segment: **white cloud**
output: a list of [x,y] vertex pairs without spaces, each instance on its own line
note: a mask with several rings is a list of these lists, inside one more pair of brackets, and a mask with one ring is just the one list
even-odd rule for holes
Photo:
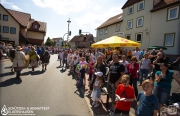
[[29,4],[25,4],[25,5],[29,7]]
[[15,5],[11,2],[9,2],[5,0],[0,0],[0,3],[3,4],[7,4],[11,6],[14,10],[22,11],[22,9],[21,9],[17,6]]
[[121,8],[111,8],[109,9],[103,13],[99,14],[92,13],[90,12],[85,14],[85,15],[75,19],[75,20],[82,28],[87,27],[91,27],[95,29],[96,28],[102,24],[104,22],[109,19],[109,18],[121,13],[122,13],[122,12]]
[[23,10],[18,7],[19,6],[13,5],[11,5],[11,7],[15,10],[21,11]]
[[94,11],[95,9],[96,11],[101,9],[101,7],[97,5],[94,7]]
[[41,7],[44,8],[51,8],[56,12],[59,14],[67,15],[68,13],[73,12],[79,12],[87,8],[85,7],[88,7],[88,4],[92,1],[90,0],[32,0],[36,5]]
[[14,3],[10,2],[7,2],[6,0],[0,0],[0,3],[3,4],[10,4],[10,5]]

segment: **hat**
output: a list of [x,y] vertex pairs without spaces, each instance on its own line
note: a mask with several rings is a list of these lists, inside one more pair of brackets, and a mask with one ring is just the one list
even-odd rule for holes
[[87,67],[83,64],[82,67],[83,68]]
[[100,77],[104,74],[101,72],[97,72],[94,74]]
[[16,50],[22,50],[22,49],[19,45],[18,47],[17,45]]

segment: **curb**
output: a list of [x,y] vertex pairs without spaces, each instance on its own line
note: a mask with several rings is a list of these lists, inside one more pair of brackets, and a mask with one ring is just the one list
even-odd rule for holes
[[0,60],[0,64],[2,62],[10,61],[10,59],[2,59],[4,60]]

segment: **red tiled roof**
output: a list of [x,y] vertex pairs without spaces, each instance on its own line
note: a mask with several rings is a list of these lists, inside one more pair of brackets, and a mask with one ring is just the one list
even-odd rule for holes
[[93,35],[90,34],[86,36],[87,35],[78,35],[73,37],[69,42],[77,42],[80,41],[78,42],[84,41],[84,37],[86,37],[86,41],[87,40]]
[[29,20],[31,19],[31,15],[27,13],[17,11],[9,9],[6,10],[17,20],[20,24],[21,25],[24,27],[27,27],[28,25]]
[[152,10],[150,11],[152,12],[165,8],[176,4],[180,3],[180,0],[163,0],[161,1],[155,5],[154,6]]
[[141,1],[143,0],[129,0],[124,4],[125,5],[121,8],[124,9],[131,6],[136,3]]
[[34,22],[38,22],[40,26],[40,29],[39,27],[38,31],[45,32],[46,32],[46,23],[44,22],[37,21],[33,19],[32,18],[29,22],[29,24],[27,28],[30,29],[30,28]]
[[122,14],[123,13],[119,14],[110,18],[98,27],[96,28],[98,29],[111,25],[122,21]]
[[27,38],[30,42],[31,44],[35,44],[38,45],[36,44],[41,45],[42,44],[44,40],[37,39],[31,38]]

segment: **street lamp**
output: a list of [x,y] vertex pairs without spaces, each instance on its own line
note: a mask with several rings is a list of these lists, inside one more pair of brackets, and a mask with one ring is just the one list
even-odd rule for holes
[[69,20],[67,21],[68,23],[68,33],[67,40],[68,42],[69,34],[69,25],[71,22],[69,17]]

